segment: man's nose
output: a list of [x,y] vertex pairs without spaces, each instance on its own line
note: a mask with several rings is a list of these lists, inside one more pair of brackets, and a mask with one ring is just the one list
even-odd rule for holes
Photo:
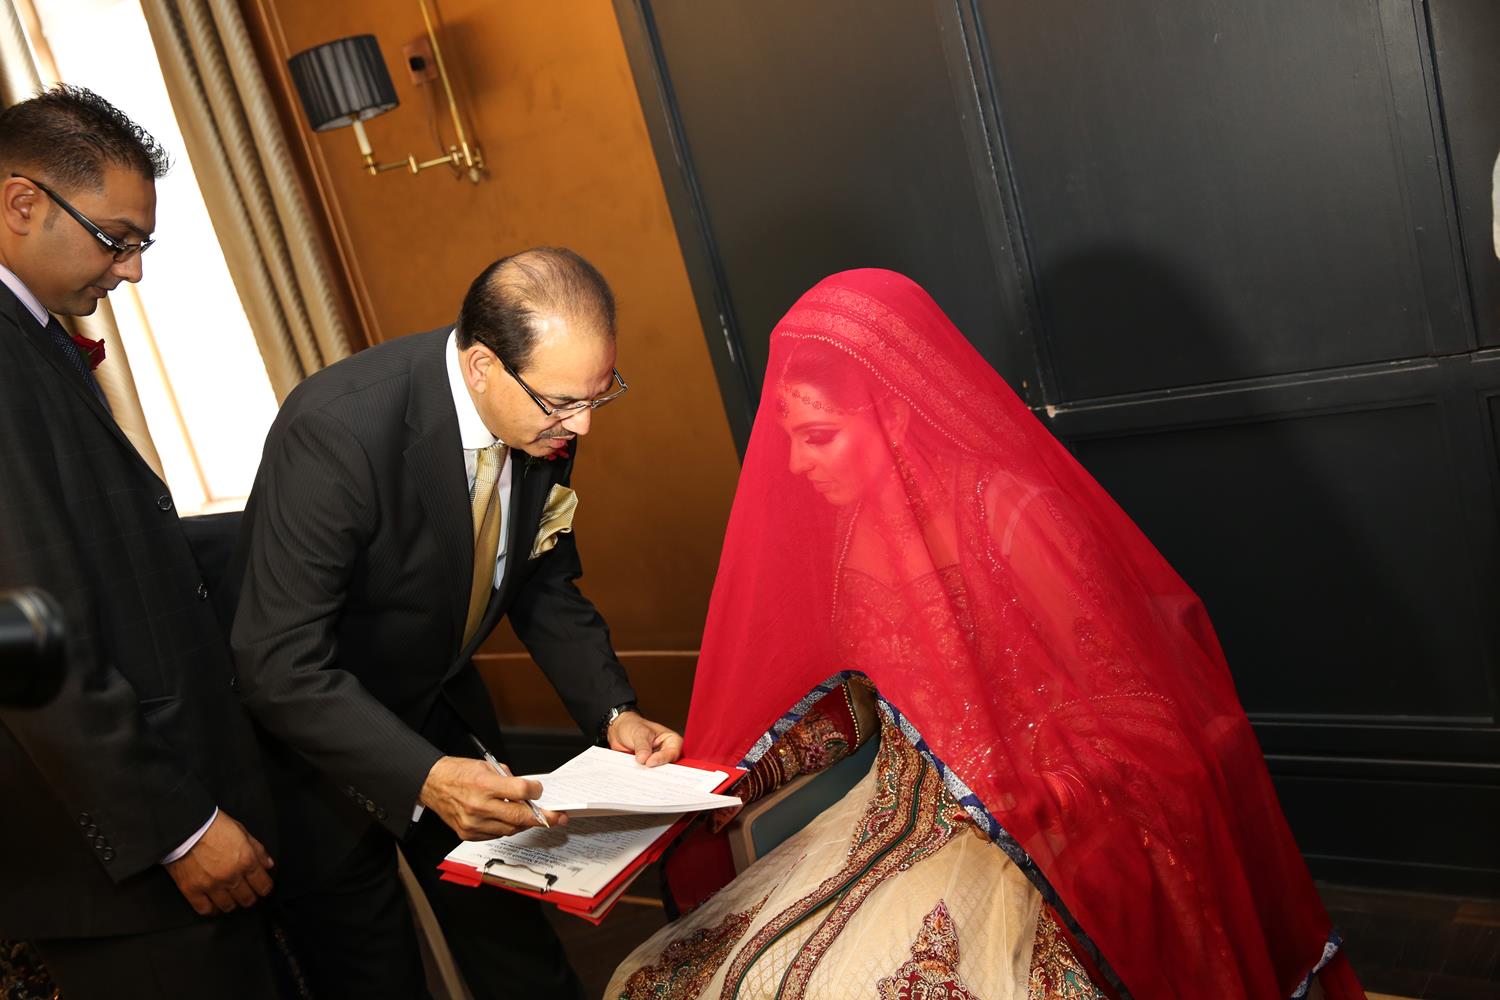
[[122,261],[116,261],[109,271],[124,281],[135,283],[140,281],[143,275],[142,255],[137,253]]
[[569,431],[579,436],[586,435],[590,430],[593,411],[591,407],[586,407],[570,415],[562,421],[562,426]]

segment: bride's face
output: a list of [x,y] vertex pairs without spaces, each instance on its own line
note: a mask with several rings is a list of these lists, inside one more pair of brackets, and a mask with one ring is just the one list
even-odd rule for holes
[[781,426],[790,438],[789,471],[804,478],[832,505],[843,506],[859,501],[891,466],[891,456],[872,407],[852,411],[841,408],[816,386],[804,383],[794,383],[783,388],[779,395]]

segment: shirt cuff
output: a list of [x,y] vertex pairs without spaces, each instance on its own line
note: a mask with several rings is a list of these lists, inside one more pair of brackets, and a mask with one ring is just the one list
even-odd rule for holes
[[192,850],[205,834],[209,828],[219,815],[219,810],[217,806],[207,821],[175,850],[161,860],[160,864],[168,865],[180,859]]
[[412,822],[415,823],[420,820],[424,812],[424,806],[419,804],[414,807],[412,815]]

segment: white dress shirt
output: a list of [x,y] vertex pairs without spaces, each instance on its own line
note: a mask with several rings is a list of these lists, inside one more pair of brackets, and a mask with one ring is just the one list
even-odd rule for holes
[[47,327],[50,319],[50,315],[23,282],[9,269],[0,264],[0,280],[20,301],[42,327]]
[[[18,299],[41,327],[46,328],[52,317],[17,275],[9,269],[0,264],[0,280]],[[162,865],[170,864],[184,856],[196,845],[220,813],[216,806],[211,815],[196,832],[161,860]]]

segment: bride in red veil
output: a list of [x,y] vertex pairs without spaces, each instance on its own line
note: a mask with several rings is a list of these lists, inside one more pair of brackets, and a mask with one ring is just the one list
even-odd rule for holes
[[[609,996],[1082,996],[1230,998],[1362,997],[1286,823],[1204,607],[1127,516],[1032,415],[919,286],[894,272],[861,269],[828,277],[803,296],[773,331],[765,392],[745,460],[714,589],[686,734],[688,754],[753,766],[750,785],[817,765],[809,745],[849,749],[865,737],[850,692],[874,691],[881,745],[871,772],[840,803],[641,948],[619,970]],[[1045,952],[1061,963],[1037,971]]]

